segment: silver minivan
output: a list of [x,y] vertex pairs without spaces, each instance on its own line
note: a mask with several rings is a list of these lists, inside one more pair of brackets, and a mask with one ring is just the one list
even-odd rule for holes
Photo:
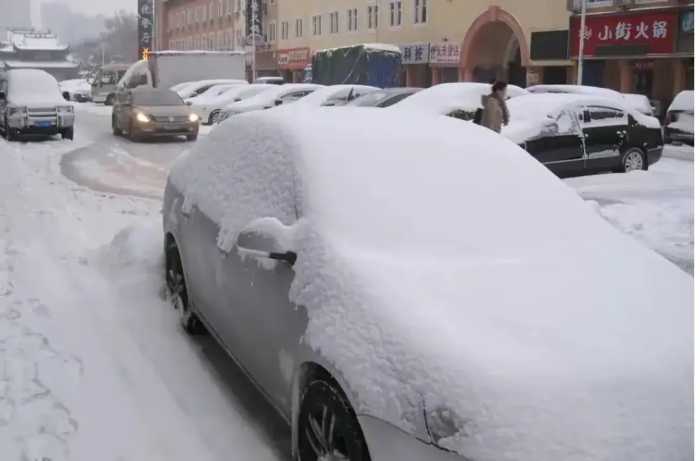
[[7,140],[13,140],[18,136],[24,134],[50,135],[61,134],[62,138],[72,140],[74,135],[74,113],[73,106],[64,99],[56,79],[45,71],[36,69],[18,69],[0,73],[0,129]]

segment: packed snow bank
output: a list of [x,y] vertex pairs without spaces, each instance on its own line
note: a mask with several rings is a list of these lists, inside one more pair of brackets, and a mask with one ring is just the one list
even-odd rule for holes
[[195,206],[220,225],[220,234],[230,243],[252,219],[275,216],[292,230],[286,241],[298,254],[290,300],[306,309],[310,320],[303,340],[339,370],[350,387],[357,412],[374,415],[417,434],[427,425],[441,446],[454,450],[469,459],[491,460],[690,459],[692,452],[692,280],[676,267],[612,228],[585,202],[521,149],[494,133],[458,120],[396,111],[314,110],[293,107],[239,117],[222,124],[195,152],[180,159],[171,172],[170,182],[184,193],[186,208]]

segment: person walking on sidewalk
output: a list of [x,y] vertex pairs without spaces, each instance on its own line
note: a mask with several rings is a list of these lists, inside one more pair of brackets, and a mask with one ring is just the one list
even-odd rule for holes
[[491,94],[482,97],[483,113],[481,119],[481,125],[494,131],[500,133],[503,126],[509,124],[509,112],[505,101],[507,86],[503,81],[497,81],[492,86],[492,90]]

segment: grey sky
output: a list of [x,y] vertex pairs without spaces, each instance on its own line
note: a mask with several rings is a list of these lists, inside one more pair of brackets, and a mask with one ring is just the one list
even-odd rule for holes
[[[119,9],[123,9],[131,12],[135,12],[137,7],[137,0],[33,0],[34,3],[45,3],[56,2],[68,5],[73,11],[83,13],[89,15],[103,14],[108,15]],[[22,2],[27,0],[18,0]]]

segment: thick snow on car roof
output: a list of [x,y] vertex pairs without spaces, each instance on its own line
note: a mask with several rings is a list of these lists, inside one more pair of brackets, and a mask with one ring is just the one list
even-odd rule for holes
[[338,96],[344,93],[346,96],[351,89],[357,94],[367,94],[370,92],[379,91],[379,88],[365,85],[354,85],[350,84],[344,85],[333,85],[322,88],[302,98],[297,102],[300,104],[307,104],[313,106],[320,106],[330,99]]
[[235,103],[229,106],[230,109],[242,108],[243,109],[268,104],[275,101],[278,98],[292,91],[314,91],[323,87],[322,85],[312,84],[285,84],[281,85],[270,85],[271,88],[253,97],[240,102]]
[[562,93],[585,94],[593,96],[597,96],[607,98],[624,102],[624,98],[622,94],[612,89],[591,86],[562,84],[558,85],[552,84],[545,84],[543,85],[534,85],[527,88],[527,91],[534,93]]
[[358,412],[378,417],[412,432],[428,429],[439,435],[439,444],[468,458],[489,461],[690,459],[692,443],[692,280],[672,264],[611,227],[573,191],[512,142],[481,127],[444,117],[389,111],[314,109],[292,105],[286,108],[243,115],[228,120],[174,166],[169,181],[184,193],[184,208],[195,206],[220,224],[218,246],[231,251],[237,235],[252,219],[278,216],[286,226],[279,230],[279,241],[298,253],[290,299],[307,310],[309,324],[303,340],[343,373]]
[[[491,85],[486,83],[459,82],[455,83],[446,83],[433,86],[408,97],[388,109],[395,110],[414,110],[437,115],[444,115],[458,109],[475,110],[482,106],[482,96],[488,95],[491,91]],[[508,85],[507,96],[511,98],[523,94],[523,89],[513,85]]]
[[668,111],[694,111],[694,91],[690,90],[686,90],[677,94],[669,107]]
[[34,69],[19,69],[6,72],[9,84],[7,97],[10,102],[17,105],[39,105],[43,104],[52,105],[58,104],[63,105],[69,104],[62,97],[57,80],[48,73],[42,70]]

